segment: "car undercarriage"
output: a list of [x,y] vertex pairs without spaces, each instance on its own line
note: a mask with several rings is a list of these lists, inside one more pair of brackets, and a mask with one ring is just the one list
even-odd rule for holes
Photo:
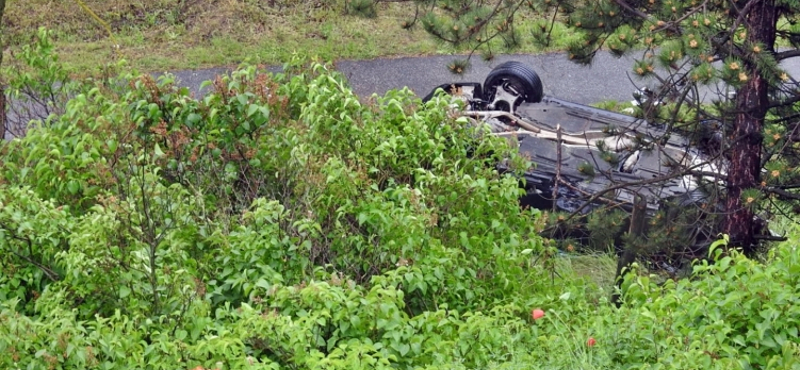
[[728,162],[719,150],[714,150],[714,140],[702,141],[659,123],[543,95],[543,85],[534,71],[522,63],[506,62],[493,69],[483,83],[453,83],[439,86],[422,100],[431,100],[440,89],[464,102],[459,113],[477,125],[485,125],[492,135],[507,137],[534,166],[523,174],[528,195],[524,201],[528,205],[543,210],[569,213],[583,217],[600,208],[613,208],[630,212],[638,195],[646,202],[646,218],[659,218],[664,212],[681,214],[690,209],[702,210],[696,220],[685,228],[691,236],[689,244],[695,248],[708,244],[719,236],[711,214],[719,212],[717,198],[724,187]]

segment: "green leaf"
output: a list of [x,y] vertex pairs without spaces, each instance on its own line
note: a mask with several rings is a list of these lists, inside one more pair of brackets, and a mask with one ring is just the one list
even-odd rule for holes
[[398,351],[401,356],[405,356],[409,351],[410,349],[410,345],[406,343],[397,343],[393,345],[393,348]]
[[131,291],[131,290],[128,286],[122,285],[120,288],[119,297],[121,298],[125,298],[130,295]]
[[262,278],[256,282],[255,286],[260,287],[266,290],[269,290],[271,286],[271,284],[264,279]]
[[196,113],[192,113],[187,116],[186,121],[187,125],[191,126],[195,126],[200,122],[202,118],[203,117]]
[[80,190],[80,184],[78,181],[74,180],[70,180],[67,184],[67,189],[72,195],[77,194]]
[[183,341],[188,335],[187,331],[183,330],[177,330],[175,333],[175,338],[181,341]]
[[250,104],[247,111],[247,117],[249,118],[253,116],[259,109],[259,106],[255,104]]
[[165,154],[158,143],[157,142],[154,146],[154,155],[157,157],[161,157],[165,155]]
[[248,98],[247,96],[243,94],[240,94],[236,96],[236,98],[239,104],[243,106],[247,104]]

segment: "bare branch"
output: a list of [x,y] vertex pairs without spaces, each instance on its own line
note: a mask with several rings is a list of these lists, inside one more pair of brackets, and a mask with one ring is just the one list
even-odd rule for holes
[[770,109],[778,107],[791,105],[795,103],[800,102],[800,95],[797,95],[797,96],[783,100],[779,101],[772,101],[768,107],[768,109]]
[[[729,30],[726,36],[729,38],[735,31],[738,26],[743,22],[745,17],[750,10],[757,2],[762,0],[750,0],[741,10],[737,10],[738,14],[737,18],[729,29]],[[735,8],[735,4],[731,1],[731,6]]]
[[649,20],[653,17],[637,9],[632,8],[632,7],[623,0],[614,0],[615,3],[624,9],[633,14],[645,20]]
[[776,53],[774,55],[775,59],[779,61],[786,59],[797,57],[800,57],[800,49],[794,49]]
[[798,200],[800,200],[800,194],[795,193],[776,187],[762,187],[762,190],[766,191],[766,192],[774,194],[785,199]]
[[[55,282],[61,279],[57,272],[37,261],[33,259],[32,255],[25,255],[16,251],[12,248],[9,248],[12,254],[13,254],[19,258],[22,259],[40,269],[46,275],[48,279]],[[25,243],[27,244],[29,251],[33,251],[33,243],[30,238],[18,235],[12,231],[13,229],[8,227],[8,226],[0,223],[0,227],[10,232],[11,238]]]
[[784,241],[788,240],[788,238],[784,236],[763,235],[754,235],[754,239],[768,241]]
[[635,182],[628,182],[622,183],[608,187],[594,194],[585,202],[568,216],[563,222],[567,222],[577,215],[588,206],[604,197],[607,193],[628,187],[653,184],[670,180],[680,176],[689,174],[706,165],[709,161],[707,161],[687,168],[681,171]]

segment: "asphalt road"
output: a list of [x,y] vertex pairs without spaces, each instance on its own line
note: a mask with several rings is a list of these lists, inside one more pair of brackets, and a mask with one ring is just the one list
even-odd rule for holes
[[[545,94],[585,105],[606,100],[630,100],[632,92],[638,87],[647,85],[648,81],[639,80],[631,73],[635,54],[617,58],[606,52],[599,52],[590,66],[583,66],[570,62],[564,53],[529,55],[520,54],[498,56],[492,63],[483,62],[479,56],[472,57],[471,68],[462,76],[451,74],[446,67],[450,61],[461,57],[447,56],[410,57],[367,60],[341,60],[335,63],[335,67],[346,76],[355,93],[364,99],[374,94],[383,95],[389,90],[407,87],[419,96],[425,96],[434,88],[440,85],[455,82],[482,82],[493,67],[509,60],[516,60],[530,65],[539,75],[543,83]],[[197,70],[188,70],[169,72],[175,75],[178,84],[188,87],[200,95],[205,92],[199,88],[204,81],[213,80],[217,75],[231,72],[229,67]],[[794,78],[800,78],[800,57],[784,61],[783,66]],[[280,71],[280,67],[267,68],[274,72]]]
[[599,54],[590,66],[582,66],[569,61],[564,53],[536,55],[510,55],[500,56],[490,63],[485,62],[478,56],[472,58],[471,67],[467,73],[461,76],[450,73],[445,66],[457,57],[439,56],[420,58],[415,57],[364,61],[341,61],[336,63],[336,67],[347,77],[357,95],[366,96],[376,93],[380,95],[391,89],[401,88],[407,86],[419,96],[426,96],[435,86],[455,82],[482,82],[494,66],[509,60],[515,60],[531,66],[537,73],[543,82],[544,94],[584,104],[607,100],[629,100],[636,87],[627,72],[632,70],[633,57],[617,59],[606,53]]
[[[521,54],[500,56],[490,63],[485,62],[478,56],[473,57],[469,71],[462,76],[451,74],[446,67],[449,62],[459,57],[451,56],[408,57],[367,60],[342,60],[335,63],[336,69],[344,74],[357,95],[363,98],[376,94],[381,95],[392,89],[409,88],[420,97],[427,95],[434,88],[442,84],[457,82],[482,82],[493,67],[509,60],[516,60],[530,65],[539,75],[543,82],[545,94],[551,96],[583,104],[589,104],[606,100],[630,100],[635,89],[650,83],[637,78],[632,72],[635,54],[617,58],[606,52],[598,52],[591,65],[583,66],[569,61],[564,53],[556,53],[536,55],[525,55]],[[199,92],[200,83],[230,70],[223,68],[214,69],[171,72],[176,75],[179,83]],[[800,78],[800,57],[784,61],[783,66],[794,78]],[[271,71],[280,71],[275,66]]]
[[[605,100],[629,100],[636,87],[628,76],[633,64],[633,57],[615,58],[607,53],[599,53],[590,66],[581,66],[569,61],[563,53],[535,55],[508,55],[500,56],[491,63],[485,63],[478,55],[471,59],[471,67],[466,74],[460,76],[450,73],[446,67],[452,60],[464,57],[450,56],[412,57],[366,60],[342,60],[335,63],[336,69],[343,73],[358,96],[366,98],[374,94],[383,95],[389,90],[408,87],[419,96],[424,96],[439,85],[455,82],[482,82],[494,66],[509,60],[516,60],[530,65],[540,76],[543,82],[545,94],[584,104]],[[199,96],[205,93],[207,89],[201,89],[202,82],[214,79],[217,75],[230,73],[231,68],[171,71],[179,85],[188,87]],[[15,127],[12,131],[7,132],[6,139],[11,139],[12,132],[19,133],[25,131],[20,127]],[[20,120],[10,111],[9,122],[16,122]],[[279,72],[281,67],[269,67],[269,71]],[[152,73],[158,75],[163,73]]]
[[[357,95],[366,98],[373,94],[384,95],[388,90],[408,87],[419,96],[424,96],[438,85],[455,82],[481,82],[493,67],[508,60],[516,60],[530,65],[540,76],[543,82],[545,94],[585,104],[606,100],[629,100],[635,88],[634,82],[641,84],[643,81],[632,81],[629,76],[633,63],[633,57],[616,58],[607,53],[599,53],[590,66],[581,66],[569,61],[563,53],[536,55],[504,55],[489,63],[483,62],[479,56],[473,57],[469,71],[462,76],[454,75],[446,69],[447,64],[458,57],[450,56],[410,57],[368,60],[342,60],[335,63],[336,69],[344,74]],[[229,72],[228,68],[217,68],[213,69],[172,72],[180,83],[200,93],[199,87],[202,82],[213,78],[217,74]],[[276,72],[280,68],[269,68]]]

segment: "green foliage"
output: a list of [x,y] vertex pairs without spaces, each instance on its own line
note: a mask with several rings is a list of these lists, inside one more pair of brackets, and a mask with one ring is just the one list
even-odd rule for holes
[[[562,280],[563,285],[529,296],[515,304],[501,304],[483,312],[461,312],[443,307],[413,315],[408,313],[403,289],[380,278],[365,286],[343,277],[333,275],[295,286],[272,285],[263,297],[233,307],[226,303],[213,310],[208,301],[195,301],[183,313],[188,319],[176,326],[169,326],[160,320],[135,320],[118,312],[88,321],[79,320],[75,312],[54,305],[35,318],[17,314],[14,300],[0,307],[0,350],[10,355],[3,357],[3,366],[81,366],[171,368],[177,366],[215,368],[272,368],[288,366],[298,368],[540,368],[624,368],[629,369],[684,368],[732,369],[761,368],[790,369],[796,367],[800,352],[797,339],[797,254],[792,243],[777,248],[766,264],[750,260],[733,251],[716,265],[698,264],[691,279],[657,285],[651,277],[630,275],[623,286],[627,304],[617,311],[578,280]],[[536,321],[526,318],[531,306],[543,309],[546,315]],[[28,333],[23,341],[9,340],[21,332]],[[563,274],[574,274],[572,270],[559,270]],[[596,344],[587,346],[590,337]]]
[[53,33],[43,28],[39,28],[34,41],[30,44],[22,46],[18,52],[13,54],[12,66],[3,65],[0,75],[4,76],[4,92],[7,96],[4,108],[6,112],[3,124],[6,130],[0,129],[0,132],[8,132],[15,136],[20,136],[25,134],[26,127],[35,120],[34,124],[43,124],[52,115],[58,115],[63,113],[63,108],[71,95],[75,93],[76,84],[71,82],[68,71],[60,64],[51,39]]
[[29,187],[8,187],[0,184],[0,243],[2,268],[0,276],[0,300],[20,299],[27,310],[32,310],[33,305],[50,283],[60,280],[64,275],[63,270],[57,263],[58,254],[69,248],[68,239],[71,232],[72,223],[68,213],[62,206],[57,206],[53,201],[40,199]]
[[348,0],[346,7],[348,13],[361,17],[368,18],[373,18],[377,17],[376,2],[373,0]]
[[797,333],[798,308],[797,301],[797,280],[800,261],[795,247],[797,240],[794,236],[790,241],[770,252],[765,262],[759,262],[747,259],[739,251],[723,249],[727,243],[718,243],[712,251],[717,263],[704,262],[695,266],[692,280],[669,281],[660,286],[648,278],[628,276],[624,288],[627,298],[640,309],[643,316],[649,318],[652,329],[651,341],[665,345],[661,350],[680,348],[686,352],[669,354],[676,364],[702,360],[694,363],[728,363],[731,368],[770,368],[793,369],[800,365],[800,350]]
[[[698,264],[692,279],[660,286],[645,276],[629,275],[623,286],[627,304],[618,309],[609,304],[607,286],[598,286],[584,277],[595,272],[563,256],[537,235],[543,215],[519,207],[520,188],[514,173],[500,175],[494,166],[501,160],[514,170],[529,166],[504,141],[449,115],[450,100],[443,95],[423,104],[408,91],[394,91],[368,105],[356,98],[340,76],[321,64],[287,64],[286,74],[270,75],[248,66],[211,83],[213,92],[199,100],[166,77],[160,80],[129,74],[108,81],[87,81],[61,114],[0,147],[0,368],[212,369],[511,368],[743,368],[747,365],[790,369],[797,360],[796,309],[797,239],[775,251],[763,265],[731,251],[718,265]],[[547,314],[536,320],[529,314],[537,307]]]
[[[205,354],[201,336],[212,331],[216,321],[220,339],[247,322],[243,316],[224,324],[223,316],[236,317],[244,306],[284,307],[295,320],[300,317],[285,292],[319,288],[319,281],[341,281],[338,294],[352,299],[356,293],[371,301],[338,320],[395,320],[375,330],[387,332],[430,310],[481,311],[501,301],[515,301],[518,290],[541,288],[535,280],[542,271],[529,257],[543,248],[533,226],[536,214],[518,208],[518,180],[499,174],[493,165],[502,159],[522,169],[527,165],[502,140],[485,137],[466,121],[448,118],[446,99],[437,99],[424,106],[408,91],[390,93],[371,107],[360,102],[339,77],[322,65],[298,66],[288,66],[289,75],[264,75],[249,67],[213,82],[213,92],[201,99],[192,98],[187,90],[173,86],[170,76],[158,81],[129,74],[110,81],[87,82],[59,115],[2,146],[0,237],[4,270],[0,295],[6,304],[3,315],[23,315],[20,325],[43,334],[19,346],[5,341],[3,351],[18,354],[14,363],[74,366],[86,365],[89,358],[116,366],[177,363],[188,356],[174,340],[192,339],[198,358],[225,359],[236,352],[251,357],[255,343],[224,353]],[[353,333],[332,337],[325,322],[304,324],[297,326],[297,343],[313,346],[293,349],[311,358],[275,358],[279,363],[315,366],[313,361],[335,361],[339,355],[319,356],[311,348],[328,352],[373,332],[362,327]],[[383,340],[383,334],[371,338],[385,347],[364,343],[364,356],[396,352],[395,360],[421,344],[409,336]],[[72,334],[55,345],[46,344],[51,333],[63,330],[92,334],[88,337]],[[125,343],[107,343],[95,337],[104,327],[116,332]],[[397,300],[391,309],[381,293],[374,297],[360,291],[385,287]],[[128,90],[108,89],[123,81],[128,82]],[[463,349],[456,356],[486,356]],[[41,319],[74,325],[48,326]],[[336,302],[322,299],[307,306]],[[474,330],[471,320],[459,325]],[[319,331],[310,343],[305,336]],[[98,324],[89,330],[82,323]]]
[[8,91],[13,98],[18,99],[23,95],[30,99],[36,97],[29,95],[38,93],[47,97],[51,95],[58,95],[62,100],[51,102],[51,109],[60,102],[63,106],[65,96],[61,92],[69,82],[68,73],[58,61],[58,56],[53,52],[54,46],[52,42],[52,32],[44,28],[38,28],[34,42],[21,47],[15,58],[23,62],[24,66],[5,67],[3,73],[8,76],[9,82]]
[[36,36],[37,29],[43,26],[50,29],[62,61],[70,72],[82,76],[103,74],[99,66],[122,57],[133,67],[143,72],[155,72],[234,65],[245,60],[254,63],[279,66],[300,50],[310,50],[326,60],[353,59],[359,60],[379,57],[441,53],[436,43],[426,38],[423,30],[416,28],[404,33],[398,26],[414,10],[411,2],[362,1],[382,16],[374,18],[355,17],[348,7],[349,0],[310,1],[306,0],[245,0],[229,1],[165,0],[83,0],[87,7],[110,26],[113,37],[74,1],[31,0],[27,1],[7,1],[3,36],[12,55]]

